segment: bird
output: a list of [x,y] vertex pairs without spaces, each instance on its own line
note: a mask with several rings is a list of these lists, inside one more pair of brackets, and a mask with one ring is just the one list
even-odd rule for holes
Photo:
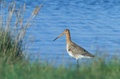
[[78,45],[71,41],[70,33],[69,29],[65,29],[63,33],[53,40],[54,41],[63,35],[66,34],[66,44],[67,42],[66,48],[68,53],[71,57],[76,58],[77,62],[77,67],[79,67],[78,60],[78,59],[87,58],[91,58],[95,57],[95,56],[91,54],[86,50]]

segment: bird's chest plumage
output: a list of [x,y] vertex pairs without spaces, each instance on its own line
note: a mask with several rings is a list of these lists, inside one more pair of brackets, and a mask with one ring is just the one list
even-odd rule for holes
[[69,45],[67,45],[66,48],[67,51],[70,56],[74,57],[73,54],[73,53],[69,47]]

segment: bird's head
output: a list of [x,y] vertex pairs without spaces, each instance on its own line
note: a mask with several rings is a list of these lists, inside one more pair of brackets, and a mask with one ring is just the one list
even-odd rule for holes
[[54,41],[63,35],[69,33],[69,29],[65,29],[63,33],[53,40]]

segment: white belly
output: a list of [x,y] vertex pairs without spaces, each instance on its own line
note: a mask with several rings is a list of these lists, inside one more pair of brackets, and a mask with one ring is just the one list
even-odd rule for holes
[[76,59],[87,58],[92,58],[88,56],[78,55],[76,58]]
[[70,56],[74,57],[75,56],[71,53],[73,52],[71,52],[67,50],[67,51]]

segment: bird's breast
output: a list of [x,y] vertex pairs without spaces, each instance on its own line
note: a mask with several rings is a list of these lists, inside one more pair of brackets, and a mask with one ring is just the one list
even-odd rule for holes
[[74,57],[73,53],[72,52],[68,45],[67,44],[66,49],[67,51],[70,56]]

